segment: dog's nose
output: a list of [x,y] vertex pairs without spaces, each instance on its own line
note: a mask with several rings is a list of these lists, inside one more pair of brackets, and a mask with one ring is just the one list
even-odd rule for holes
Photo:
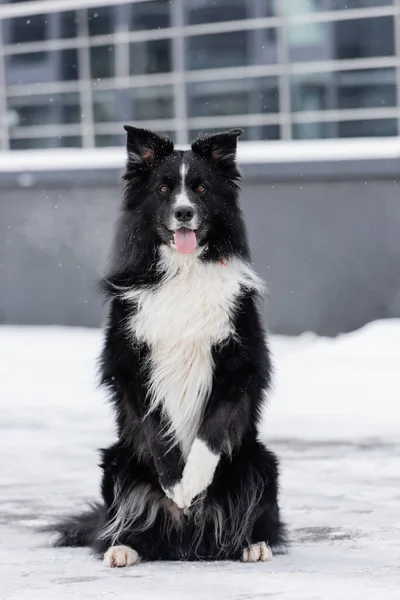
[[175,209],[174,214],[175,217],[178,222],[182,223],[186,223],[192,220],[194,216],[194,210],[192,207],[188,206],[180,206]]

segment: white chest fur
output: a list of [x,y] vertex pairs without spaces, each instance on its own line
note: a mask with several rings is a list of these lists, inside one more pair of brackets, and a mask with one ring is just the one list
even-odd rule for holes
[[130,323],[130,329],[135,339],[148,344],[151,350],[150,382],[150,402],[151,410],[160,405],[168,423],[166,431],[174,436],[186,458],[198,430],[205,404],[211,391],[213,375],[212,346],[233,334],[231,318],[241,287],[260,287],[260,281],[248,265],[236,259],[225,265],[221,263],[204,263],[194,255],[182,255],[173,249],[165,247],[162,251],[160,268],[166,271],[166,276],[157,288],[150,290],[132,290],[124,296],[137,301],[137,310]]

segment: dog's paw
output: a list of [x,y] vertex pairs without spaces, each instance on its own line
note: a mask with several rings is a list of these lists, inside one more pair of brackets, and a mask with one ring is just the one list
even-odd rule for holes
[[242,562],[268,562],[272,560],[272,552],[269,546],[264,542],[253,544],[243,550],[242,557]]
[[184,468],[181,481],[177,483],[171,488],[164,490],[167,497],[171,499],[180,509],[185,510],[189,509],[194,499],[199,495],[204,493],[212,482],[215,470],[221,456],[213,452],[208,448],[207,444],[200,439],[196,438],[192,445],[186,464]]
[[176,505],[177,509],[183,510],[184,514],[188,511],[191,506],[194,499],[198,494],[197,490],[203,491],[201,487],[192,484],[192,481],[184,479],[182,481],[176,484],[171,488],[165,491],[166,496]]
[[105,552],[103,560],[103,565],[110,567],[120,567],[131,566],[139,562],[139,556],[137,552],[133,549],[127,546],[121,545],[119,546],[112,546]]
[[180,509],[186,508],[185,507],[184,493],[183,491],[182,482],[177,482],[172,488],[168,488],[164,490],[167,497]]
[[212,482],[215,470],[220,459],[220,455],[214,452],[208,447],[207,443],[198,438],[196,438],[192,445],[183,474],[181,483],[182,487],[182,496],[183,508],[189,508],[196,497],[205,492]]

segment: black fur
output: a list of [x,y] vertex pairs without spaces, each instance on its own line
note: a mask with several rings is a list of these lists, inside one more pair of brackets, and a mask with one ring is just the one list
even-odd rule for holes
[[[188,511],[182,512],[167,498],[163,490],[169,489],[181,479],[185,462],[179,444],[171,444],[171,439],[165,435],[165,418],[159,408],[148,414],[148,389],[149,349],[145,343],[131,343],[126,325],[135,307],[123,297],[123,292],[133,287],[151,289],[162,281],[163,274],[157,267],[160,247],[171,243],[173,234],[168,227],[174,188],[177,184],[183,152],[174,150],[172,141],[145,130],[126,127],[128,135],[128,161],[125,176],[126,187],[122,212],[115,240],[111,270],[102,284],[110,305],[104,348],[101,357],[101,383],[107,388],[115,410],[118,440],[112,447],[102,451],[102,505],[97,505],[85,514],[57,526],[59,534],[58,545],[91,546],[95,552],[102,553],[115,543],[131,546],[145,559],[238,559],[248,544],[264,541],[274,548],[284,545],[285,537],[278,506],[278,460],[257,439],[257,428],[264,394],[271,386],[271,362],[265,334],[257,308],[258,299],[256,290],[243,288],[231,320],[236,335],[212,349],[214,367],[212,388],[197,435],[212,451],[221,455],[212,483],[204,494],[197,498]],[[240,174],[235,163],[236,142],[241,129],[212,136],[205,136],[195,141],[184,157],[189,164],[188,185],[200,224],[196,232],[198,244],[205,248],[198,260],[215,262],[236,257],[249,262],[250,256],[243,219],[238,200]],[[116,538],[111,534],[104,534],[121,507],[121,501],[129,505]],[[160,185],[167,186],[170,197],[161,197]],[[205,186],[206,192],[196,192],[200,183]]]

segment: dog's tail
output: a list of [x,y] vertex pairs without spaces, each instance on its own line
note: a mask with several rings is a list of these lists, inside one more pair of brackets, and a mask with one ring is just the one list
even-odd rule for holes
[[78,515],[72,516],[52,525],[48,525],[40,530],[44,532],[56,534],[55,539],[51,541],[54,547],[75,547],[92,546],[98,534],[104,525],[106,513],[106,509],[103,505],[96,503],[92,503],[86,511]]

